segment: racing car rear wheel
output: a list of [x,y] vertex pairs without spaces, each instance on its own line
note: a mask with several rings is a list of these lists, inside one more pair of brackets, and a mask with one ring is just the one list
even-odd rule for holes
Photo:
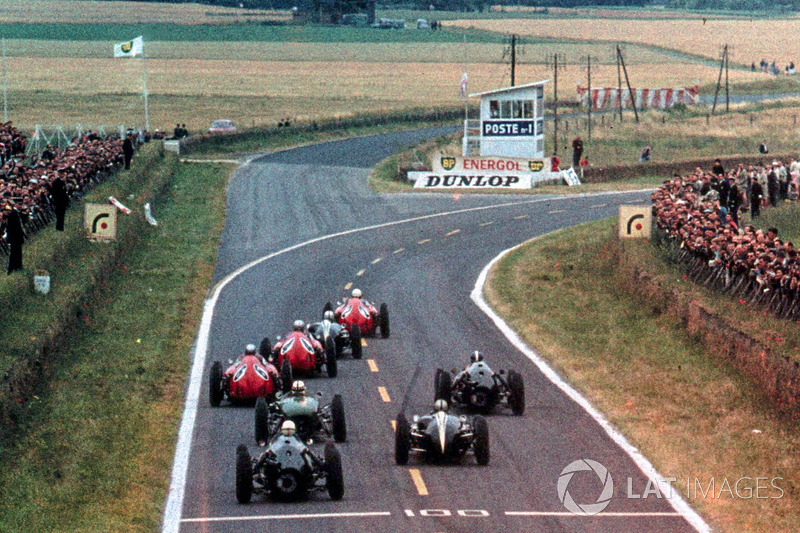
[[292,468],[279,471],[271,481],[270,486],[272,496],[278,499],[287,500],[297,500],[306,490],[303,482],[303,478],[300,472]]
[[479,465],[487,465],[490,457],[489,440],[488,426],[486,420],[482,416],[478,415],[473,419],[474,440],[473,444],[476,460]]
[[350,334],[351,349],[353,357],[356,359],[361,359],[363,351],[362,342],[362,334],[360,328],[358,324],[354,324],[351,329]]
[[332,500],[341,500],[343,496],[344,491],[343,474],[341,460],[341,456],[337,448],[330,441],[326,443],[324,454],[326,475],[326,488],[329,495]]
[[333,437],[336,442],[342,442],[346,440],[346,424],[344,406],[341,395],[335,394],[331,404],[331,412]]
[[209,380],[209,399],[211,406],[218,407],[223,399],[222,378],[222,369],[221,362],[215,361],[211,368]]
[[388,307],[386,303],[381,303],[379,311],[379,324],[381,336],[384,338],[388,338],[390,335],[390,327],[389,318]]
[[283,361],[281,365],[281,388],[282,392],[287,393],[291,390],[292,382],[292,367],[287,356]]
[[244,444],[240,444],[237,448],[236,453],[236,497],[239,503],[245,504],[250,502],[253,490],[253,469],[251,459],[247,448]]
[[397,417],[396,422],[395,449],[395,457],[397,465],[404,465],[408,463],[410,448],[410,426],[404,414],[400,413]]
[[263,397],[259,397],[256,402],[255,407],[255,437],[257,444],[262,445],[269,439],[269,410],[267,402]]
[[325,344],[325,359],[326,369],[328,376],[332,378],[337,376],[338,370],[336,354],[335,343],[331,337],[327,337]]
[[443,399],[449,403],[451,399],[452,383],[450,374],[442,369],[437,369],[435,377],[435,400]]
[[259,348],[259,353],[265,360],[269,360],[272,355],[272,346],[269,337],[264,337],[261,342]]
[[510,391],[509,399],[508,401],[514,415],[523,415],[525,408],[525,397],[524,382],[522,376],[515,371],[510,370],[508,374],[508,383]]

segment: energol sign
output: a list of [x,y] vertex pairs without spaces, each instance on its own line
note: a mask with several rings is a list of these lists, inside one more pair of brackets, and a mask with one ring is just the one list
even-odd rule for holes
[[454,157],[437,155],[432,158],[432,169],[437,172],[468,172],[472,173],[476,171],[500,173],[536,173],[548,168],[544,159],[529,159],[494,157]]

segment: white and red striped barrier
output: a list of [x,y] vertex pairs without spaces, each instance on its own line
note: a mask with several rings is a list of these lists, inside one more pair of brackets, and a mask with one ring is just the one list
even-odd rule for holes
[[[643,88],[633,89],[637,109],[665,109],[678,104],[693,105],[699,103],[699,85],[691,88],[671,88],[653,89]],[[620,104],[620,92],[617,87],[605,88],[591,88],[591,95],[592,109],[611,109],[618,108]],[[587,107],[589,103],[589,88],[577,86],[577,99],[582,106]],[[627,88],[622,88],[622,108],[631,108],[631,96]]]

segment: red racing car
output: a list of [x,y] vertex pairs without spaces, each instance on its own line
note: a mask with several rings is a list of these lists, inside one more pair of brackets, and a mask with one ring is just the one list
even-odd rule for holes
[[[379,329],[382,338],[389,338],[390,332],[388,306],[383,302],[378,309],[363,297],[360,289],[354,289],[350,298],[339,304],[334,313],[335,319],[348,331],[352,346],[360,345],[361,336],[374,337]],[[329,301],[325,306],[324,312],[333,308]]]
[[[301,320],[296,320],[293,324],[293,330],[284,338],[278,340],[272,349],[272,357],[280,369],[282,383],[291,385],[294,373],[309,374],[320,373],[324,364],[328,377],[337,377],[337,363],[335,353],[335,347],[331,338],[324,347],[320,342],[307,333],[305,323]],[[269,341],[266,337],[262,343],[262,351],[268,351]]]
[[255,345],[250,344],[245,347],[245,353],[239,356],[235,361],[231,361],[227,369],[223,372],[221,361],[216,361],[212,364],[209,380],[209,399],[212,406],[217,407],[226,397],[231,403],[251,401],[261,397],[271,401],[280,384],[280,377],[275,366],[271,364],[260,354],[256,354]]

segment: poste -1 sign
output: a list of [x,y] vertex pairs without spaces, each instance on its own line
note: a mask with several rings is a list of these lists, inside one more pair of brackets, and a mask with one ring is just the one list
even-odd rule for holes
[[418,172],[408,172],[408,179],[414,182],[414,187],[423,189],[442,188],[475,188],[498,189],[531,189],[531,174],[518,174],[473,173],[461,172],[457,173],[416,171]]

